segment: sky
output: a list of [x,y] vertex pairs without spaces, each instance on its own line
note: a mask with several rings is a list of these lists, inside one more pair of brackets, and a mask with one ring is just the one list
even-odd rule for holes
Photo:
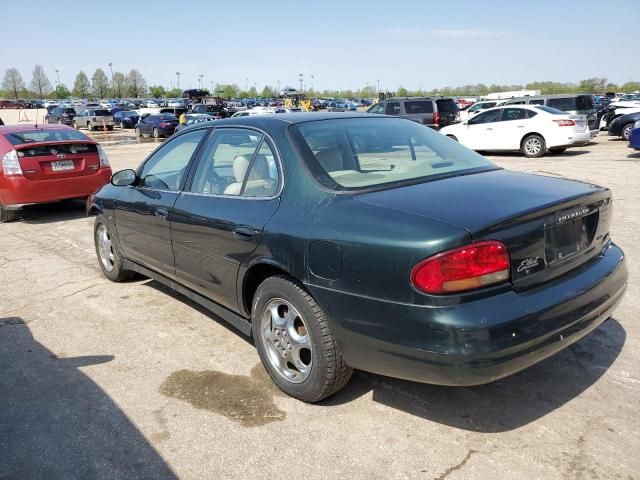
[[140,70],[149,85],[176,86],[179,71],[181,88],[196,88],[200,74],[207,89],[214,83],[261,87],[265,85],[298,87],[300,72],[305,86],[320,90],[357,89],[367,85],[393,91],[399,87],[429,89],[470,84],[523,84],[536,80],[572,82],[591,77],[605,77],[614,82],[640,81],[640,65],[636,39],[640,28],[640,0],[616,0],[614,9],[602,0],[472,1],[467,0],[325,1],[254,1],[156,0],[136,1],[0,0],[0,73],[16,66],[28,85],[34,65],[42,64],[53,86],[58,68],[61,82],[71,88],[76,74],[83,69],[90,77],[97,67],[109,74],[110,61],[114,71]]

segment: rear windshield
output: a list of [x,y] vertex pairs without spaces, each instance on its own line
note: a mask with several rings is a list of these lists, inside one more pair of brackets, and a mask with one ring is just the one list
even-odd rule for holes
[[433,106],[432,101],[405,101],[405,109],[407,114],[429,113],[433,113]]
[[98,109],[99,110],[94,110],[90,111],[90,114],[93,116],[109,116],[110,114],[111,113],[107,110],[106,109],[102,110]]
[[442,99],[436,101],[438,107],[438,111],[441,112],[458,112],[459,110],[457,103],[452,99]]
[[77,130],[71,129],[42,129],[44,130],[23,131],[12,133],[5,133],[4,136],[12,145],[17,145],[38,142],[71,141],[86,140],[90,140],[87,136]]
[[536,105],[535,108],[546,112],[551,114],[558,115],[566,115],[567,112],[550,107],[542,105]]
[[355,191],[424,181],[478,171],[490,170],[498,168],[483,157],[438,133],[412,121],[396,118],[371,118],[367,117],[316,121],[291,126],[291,133],[311,173],[320,184],[335,191]]
[[170,113],[163,113],[158,115],[162,120],[169,120],[169,121],[173,120],[177,120],[177,117],[174,115]]

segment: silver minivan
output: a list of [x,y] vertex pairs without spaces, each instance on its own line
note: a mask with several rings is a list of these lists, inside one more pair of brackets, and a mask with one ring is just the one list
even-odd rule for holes
[[73,126],[78,129],[81,128],[86,128],[90,131],[97,129],[106,129],[110,131],[114,129],[114,119],[108,109],[86,109],[75,116]]

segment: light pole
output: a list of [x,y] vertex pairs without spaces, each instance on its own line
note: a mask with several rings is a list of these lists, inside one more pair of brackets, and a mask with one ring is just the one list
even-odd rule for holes
[[55,70],[57,77],[57,87],[61,86],[60,85],[59,74],[59,69],[57,69]]
[[280,82],[281,81],[277,80],[277,94],[280,95]]
[[247,93],[249,89],[249,82],[248,78],[245,78],[246,87],[245,90]]
[[312,74],[310,75],[311,81],[311,88],[310,88],[313,93],[314,87],[314,75]]
[[113,80],[113,75],[112,62],[109,62],[108,65],[110,69],[111,80],[113,95],[114,99],[116,97],[115,86]]
[[214,82],[215,81],[211,80],[211,95],[213,96],[215,95],[214,86]]
[[199,74],[199,88],[202,89],[203,87],[203,80],[202,80],[204,75],[203,74]]
[[177,88],[180,89],[180,72],[176,72],[177,80]]
[[380,88],[380,79],[377,79],[377,84],[376,93],[379,94]]
[[299,75],[300,91],[300,93],[302,93],[303,85],[303,75],[301,72]]

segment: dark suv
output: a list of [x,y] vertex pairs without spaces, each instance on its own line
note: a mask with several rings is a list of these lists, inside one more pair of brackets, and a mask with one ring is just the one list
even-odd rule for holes
[[68,107],[55,107],[51,112],[46,115],[45,120],[48,124],[55,123],[69,125],[73,125],[74,119],[77,113],[74,108]]
[[391,98],[383,100],[367,109],[367,113],[383,114],[403,117],[423,124],[437,130],[441,128],[460,121],[458,105],[454,99],[448,98],[414,97],[405,97],[401,98]]

